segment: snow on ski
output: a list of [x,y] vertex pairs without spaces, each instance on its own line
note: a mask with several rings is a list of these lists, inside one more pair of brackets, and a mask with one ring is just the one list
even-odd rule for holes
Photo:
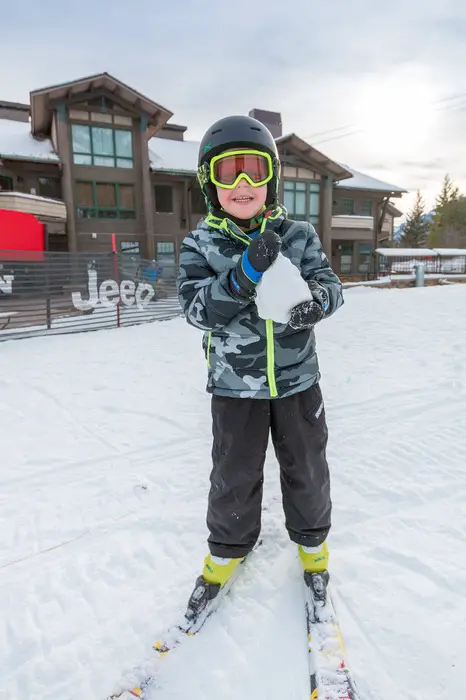
[[305,595],[305,609],[307,626],[308,640],[310,700],[361,700],[354,681],[347,665],[346,651],[334,605],[331,596],[331,592],[328,584],[325,595],[325,583],[323,594],[311,584],[310,578],[304,583]]

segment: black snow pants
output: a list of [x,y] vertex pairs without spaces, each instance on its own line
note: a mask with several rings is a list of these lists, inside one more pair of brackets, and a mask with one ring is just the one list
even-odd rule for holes
[[323,399],[319,384],[289,397],[274,400],[224,397],[212,395],[213,438],[211,484],[208,507],[207,523],[210,534],[208,542],[211,555],[236,558],[245,556],[254,546],[260,534],[263,484],[263,470],[270,432],[280,468],[282,497],[286,526],[291,540],[305,546],[318,546],[326,539],[331,525],[331,512],[330,481],[326,453],[328,436]]

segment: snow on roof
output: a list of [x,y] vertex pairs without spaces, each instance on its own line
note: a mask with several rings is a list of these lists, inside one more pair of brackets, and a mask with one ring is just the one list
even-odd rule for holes
[[31,126],[29,122],[21,122],[4,119],[0,119],[0,158],[5,158],[9,157],[14,158],[30,160],[42,160],[59,162],[58,156],[54,153],[52,144],[50,140],[39,140],[34,138],[31,134]]
[[[152,169],[156,171],[179,172],[187,172],[195,174],[197,170],[197,163],[199,142],[193,141],[177,141],[154,136],[149,142],[149,156]],[[352,173],[353,177],[342,181],[337,186],[344,188],[386,191],[403,193],[407,191],[403,188],[386,183],[359,172],[343,164],[337,163],[343,168]],[[279,142],[287,137],[283,136],[275,140]]]
[[466,256],[466,248],[461,249],[459,248],[454,248],[450,249],[446,248],[438,248],[434,250],[436,251],[436,253],[440,256]]
[[199,147],[199,142],[191,141],[177,141],[158,137],[154,137],[149,140],[149,159],[153,170],[160,171],[179,172],[196,174],[197,170],[197,163]]
[[386,257],[403,257],[407,256],[414,257],[428,257],[436,255],[435,249],[423,248],[377,248],[376,252]]
[[352,173],[353,177],[349,179],[346,179],[337,184],[337,187],[343,188],[384,191],[407,193],[406,189],[377,179],[353,169],[345,164],[339,163],[339,165]]
[[439,248],[435,249],[423,248],[377,248],[375,252],[386,257],[424,257],[439,256],[443,257],[456,256],[466,256],[466,249],[455,249]]

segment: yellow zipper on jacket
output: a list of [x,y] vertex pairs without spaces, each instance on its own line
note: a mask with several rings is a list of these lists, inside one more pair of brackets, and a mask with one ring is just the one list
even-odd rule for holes
[[266,323],[267,355],[267,376],[271,397],[274,398],[278,396],[278,393],[276,385],[275,370],[275,364],[274,331],[273,320],[267,318]]

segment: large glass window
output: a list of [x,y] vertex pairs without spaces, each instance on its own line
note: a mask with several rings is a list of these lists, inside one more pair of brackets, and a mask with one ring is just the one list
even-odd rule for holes
[[105,127],[72,124],[72,143],[74,163],[80,165],[89,165],[109,167],[133,168],[132,132],[128,130],[121,130]]
[[13,191],[13,180],[11,177],[5,176],[0,176],[0,191]]
[[120,219],[134,219],[136,216],[134,185],[111,183],[102,183],[78,181],[76,184],[76,191],[77,213],[79,218]]
[[196,184],[194,184],[191,189],[191,209],[192,213],[197,214],[207,214],[207,207],[204,196],[200,187]]
[[320,211],[320,183],[309,183],[309,219],[310,223],[314,225],[318,225],[319,221]]
[[353,243],[346,244],[342,244],[341,247],[340,270],[341,274],[351,274],[353,266]]
[[174,242],[169,241],[165,242],[157,241],[157,259],[159,262],[162,261],[174,263],[175,261],[175,247]]
[[372,200],[363,200],[361,208],[361,215],[364,216],[372,216]]
[[354,199],[350,198],[343,198],[342,202],[344,215],[345,214],[350,215],[354,215],[355,211],[355,203]]
[[285,180],[284,185],[284,204],[291,217],[298,220],[306,220],[306,182],[299,181]]
[[314,225],[318,225],[320,214],[320,182],[310,182],[295,180],[284,180],[284,204],[291,218],[298,220],[308,221]]
[[363,274],[369,272],[370,268],[371,259],[372,251],[372,244],[359,244],[359,252],[358,271]]
[[41,196],[56,199],[61,199],[61,184],[59,178],[45,177],[38,177],[38,194]]
[[154,188],[156,213],[173,213],[173,187],[169,185],[155,185]]

